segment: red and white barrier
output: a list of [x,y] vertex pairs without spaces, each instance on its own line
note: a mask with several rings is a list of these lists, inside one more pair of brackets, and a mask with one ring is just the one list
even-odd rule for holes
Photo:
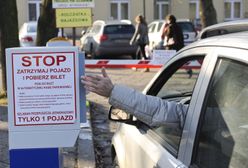
[[[101,67],[110,68],[147,68],[160,68],[164,65],[158,64],[154,64],[152,60],[85,60],[85,67],[88,68],[103,68]],[[191,62],[183,66],[183,68],[188,69],[199,69],[201,65],[199,62],[195,61],[191,61]]]

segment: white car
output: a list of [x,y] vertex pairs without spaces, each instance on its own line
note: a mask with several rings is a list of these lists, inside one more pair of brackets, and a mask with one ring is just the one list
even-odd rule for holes
[[20,46],[23,47],[35,46],[36,39],[37,33],[37,22],[33,21],[29,22],[25,22],[21,27],[19,31],[19,36]]
[[[36,46],[37,29],[37,22],[35,21],[31,21],[29,22],[25,22],[21,27],[19,31],[19,37],[20,47],[29,47]],[[58,36],[62,36],[62,33],[60,29],[59,28]],[[64,32],[64,36],[66,37],[67,36]]]
[[[148,29],[149,43],[150,41],[149,46],[150,50],[157,49],[155,48],[160,48],[161,37],[164,25],[165,24],[164,20],[155,20],[148,25]],[[187,19],[179,19],[178,18],[177,23],[181,28],[183,32],[184,38],[184,45],[187,45],[195,41],[196,39],[197,33],[192,22],[191,22]]]
[[[180,130],[176,121],[157,127],[151,127],[134,117],[126,114],[122,111],[111,107],[109,116],[112,121],[122,122],[113,137],[112,142],[112,155],[115,167],[124,168],[248,168],[248,145],[247,141],[248,133],[248,46],[248,30],[247,32],[235,33],[203,39],[185,47],[181,50],[161,68],[144,90],[143,94],[155,96],[165,100],[179,102],[188,106],[184,124]],[[189,65],[193,66],[190,68],[196,68],[193,75],[190,79],[184,70]]]
[[197,41],[198,40],[214,36],[227,34],[239,32],[243,31],[247,31],[248,29],[248,19],[239,19],[241,20],[236,20],[224,22],[218,23],[207,27],[201,30],[197,37]]

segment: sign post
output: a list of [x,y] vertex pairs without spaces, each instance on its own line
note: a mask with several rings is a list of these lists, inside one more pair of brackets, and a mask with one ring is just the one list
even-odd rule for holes
[[61,166],[59,155],[59,147],[70,147],[74,146],[80,130],[79,80],[78,59],[78,47],[33,47],[31,48],[11,48],[6,50],[7,60],[7,71],[8,97],[9,140],[10,158],[10,168],[17,168],[21,167],[30,168],[41,168],[48,167],[57,168]]

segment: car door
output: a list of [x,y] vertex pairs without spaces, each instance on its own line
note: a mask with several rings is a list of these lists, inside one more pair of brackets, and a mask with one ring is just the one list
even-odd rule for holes
[[248,158],[247,154],[248,148],[247,140],[248,134],[248,107],[247,103],[248,95],[248,61],[247,57],[248,51],[236,48],[218,47],[212,55],[212,60],[208,67],[209,72],[205,75],[201,89],[203,95],[199,96],[194,111],[193,120],[187,133],[189,141],[185,144],[187,153],[184,158],[186,164],[193,168],[233,168],[235,167],[244,168],[248,167]]
[[156,23],[152,23],[148,25],[148,30],[149,44],[149,48],[151,48],[152,49],[154,45],[154,37],[156,30]]
[[164,23],[163,21],[156,21],[152,22],[150,25],[149,23],[148,30],[149,44],[149,48],[152,50],[158,46],[159,42],[161,42],[162,28],[162,27]]
[[102,26],[98,24],[97,24],[93,25],[93,26],[89,33],[85,34],[85,39],[83,43],[84,48],[83,46],[83,48],[86,53],[88,53],[92,54],[92,53],[94,50],[96,44],[94,43],[96,43],[94,39],[94,38],[97,34],[101,30]]
[[[136,126],[124,124],[125,130],[125,148],[126,152],[125,157],[125,165],[129,168],[149,168],[154,167],[176,168],[184,166],[182,154],[186,150],[185,146],[179,144],[187,140],[182,138],[182,133],[185,127],[187,128],[190,123],[186,123],[181,126],[176,122],[164,124],[163,126],[157,127],[150,127],[140,121]],[[168,64],[162,69],[158,73],[145,89],[143,93],[146,94],[156,96],[167,101],[172,101],[185,104],[191,110],[186,113],[192,114],[193,107],[190,108],[191,104],[196,104],[191,102],[191,98],[199,96],[194,92],[198,92],[204,75],[206,72],[206,68],[209,60],[204,58],[208,52],[208,50],[203,49],[195,49],[186,51],[179,54],[170,60]],[[194,68],[192,78],[187,73],[187,68]]]

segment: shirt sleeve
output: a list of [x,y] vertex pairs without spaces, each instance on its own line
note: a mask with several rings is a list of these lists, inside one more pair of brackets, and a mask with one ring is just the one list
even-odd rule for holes
[[181,128],[183,126],[188,106],[178,103],[171,101],[170,102],[154,96],[145,95],[131,88],[119,85],[115,85],[111,93],[111,95],[109,99],[109,103],[115,107],[125,111],[125,112],[129,113],[134,116],[138,119],[147,124],[151,126],[159,126],[170,123],[178,123]]

